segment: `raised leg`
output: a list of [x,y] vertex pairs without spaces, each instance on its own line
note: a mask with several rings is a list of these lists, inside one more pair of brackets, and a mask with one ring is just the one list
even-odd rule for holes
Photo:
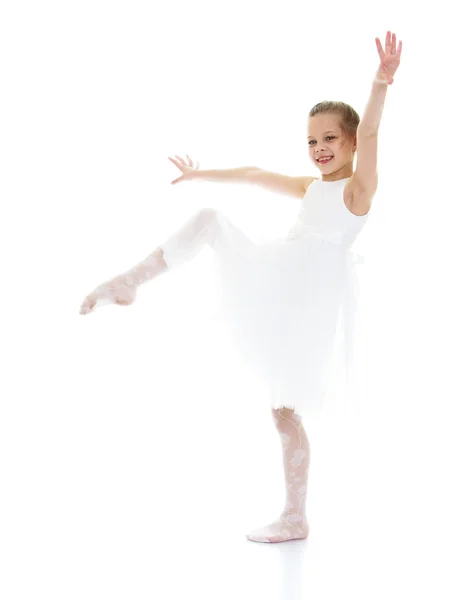
[[284,473],[286,488],[286,501],[284,509],[278,520],[262,528],[255,530],[246,536],[250,541],[261,542],[280,542],[308,538],[309,528],[306,517],[306,502],[307,486],[310,458],[310,447],[307,436],[302,424],[301,417],[295,413],[294,409],[285,408],[272,409],[272,415],[282,443]]
[[136,291],[141,284],[182,263],[195,257],[206,243],[214,245],[220,231],[221,221],[227,222],[225,218],[213,209],[205,208],[195,214],[176,232],[165,242],[156,248],[148,257],[131,269],[98,286],[84,300],[80,309],[80,314],[87,314],[95,309],[99,305],[115,303],[121,305],[129,305],[133,303],[136,297]]

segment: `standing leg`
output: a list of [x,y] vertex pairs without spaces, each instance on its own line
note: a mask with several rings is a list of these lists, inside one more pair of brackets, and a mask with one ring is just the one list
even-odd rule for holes
[[278,520],[263,528],[254,531],[246,536],[249,540],[259,542],[281,542],[296,539],[308,538],[309,528],[306,518],[306,501],[307,485],[310,457],[310,447],[307,436],[302,424],[301,417],[295,413],[294,409],[284,408],[278,409],[272,409],[272,415],[281,439],[283,452],[283,461],[286,489],[286,501],[284,509]]
[[174,267],[196,256],[206,243],[214,246],[223,223],[228,221],[214,209],[205,208],[195,214],[173,235],[140,263],[128,271],[115,277],[99,286],[84,299],[80,309],[80,314],[86,314],[92,311],[98,305],[114,303],[121,305],[129,305],[134,302],[137,289],[141,284]]

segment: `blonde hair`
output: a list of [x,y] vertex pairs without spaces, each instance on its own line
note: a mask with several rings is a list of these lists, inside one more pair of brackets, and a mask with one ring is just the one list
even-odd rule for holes
[[348,138],[353,139],[356,134],[360,119],[359,114],[349,105],[341,101],[332,101],[324,100],[313,107],[309,113],[309,118],[317,115],[318,114],[337,114],[340,118],[340,126],[344,135]]

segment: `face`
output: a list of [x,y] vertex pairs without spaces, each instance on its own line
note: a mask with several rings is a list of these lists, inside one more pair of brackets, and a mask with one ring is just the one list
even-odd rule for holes
[[[339,179],[352,176],[353,171],[353,161],[356,148],[356,140],[350,140],[344,135],[340,125],[340,116],[333,114],[320,114],[309,118],[308,129],[308,145],[310,158],[321,172],[323,179]],[[316,160],[323,156],[332,157],[328,162],[323,163]]]

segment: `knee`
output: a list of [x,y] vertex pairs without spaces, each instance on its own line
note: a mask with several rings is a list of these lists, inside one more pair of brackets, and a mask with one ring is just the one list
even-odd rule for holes
[[284,406],[282,406],[278,408],[272,408],[272,413],[274,416],[278,416],[289,417],[293,415],[296,409]]
[[216,209],[207,207],[199,210],[196,214],[199,219],[207,221],[213,220],[218,218],[220,213]]
[[215,224],[219,224],[221,220],[221,213],[213,208],[202,208],[193,215],[192,219],[196,225],[195,226],[200,230],[210,227],[215,227]]

